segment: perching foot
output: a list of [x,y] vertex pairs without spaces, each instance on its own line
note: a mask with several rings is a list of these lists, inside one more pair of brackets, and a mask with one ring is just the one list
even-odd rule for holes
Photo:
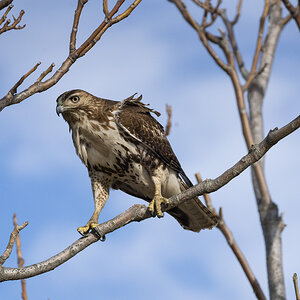
[[156,215],[160,218],[163,217],[163,213],[161,207],[162,204],[167,205],[169,203],[168,199],[163,197],[164,196],[159,195],[155,195],[155,196],[150,203],[148,207],[148,208],[152,215]]

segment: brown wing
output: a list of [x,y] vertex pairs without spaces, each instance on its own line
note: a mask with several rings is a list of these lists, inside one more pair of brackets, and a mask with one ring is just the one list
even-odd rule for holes
[[151,109],[141,102],[141,97],[134,99],[134,95],[120,102],[119,110],[115,114],[115,120],[118,126],[122,129],[135,140],[143,145],[170,167],[179,173],[188,186],[192,186],[192,184],[184,172],[165,135],[162,125],[153,118],[150,113],[154,113],[158,116],[161,114]]

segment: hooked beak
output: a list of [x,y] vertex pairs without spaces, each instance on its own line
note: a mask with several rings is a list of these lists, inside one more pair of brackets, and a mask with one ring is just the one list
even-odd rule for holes
[[66,110],[64,106],[62,105],[57,104],[56,108],[56,112],[58,116]]

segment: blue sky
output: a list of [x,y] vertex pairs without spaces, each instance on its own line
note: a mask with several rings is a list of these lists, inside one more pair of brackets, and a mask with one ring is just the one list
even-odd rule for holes
[[[79,237],[76,228],[87,221],[93,210],[93,200],[87,171],[76,156],[66,122],[55,114],[56,97],[63,92],[75,88],[81,88],[101,97],[120,100],[136,92],[143,94],[144,101],[163,114],[158,120],[164,125],[166,121],[165,103],[173,106],[173,127],[169,139],[185,171],[194,182],[194,174],[200,170],[203,178],[214,178],[235,162],[246,153],[232,87],[228,78],[212,61],[194,33],[168,1],[143,1],[129,18],[109,29],[94,48],[72,66],[70,71],[50,90],[35,95],[20,104],[6,108],[0,115],[0,192],[1,201],[0,220],[1,228],[0,249],[4,250],[12,228],[12,216],[15,211],[21,224],[28,219],[30,225],[21,232],[22,250],[26,264],[32,264],[48,258],[65,248]],[[255,299],[253,292],[240,267],[220,232],[215,229],[197,234],[183,230],[170,216],[161,219],[152,219],[136,224],[131,224],[107,236],[106,242],[93,245],[54,271],[27,280],[28,299],[89,299],[96,296],[105,299],[222,299]],[[28,1],[15,2],[14,15],[21,9],[25,10],[23,21],[27,24],[25,29],[1,35],[0,89],[3,96],[36,62],[41,61],[40,72],[54,62],[58,68],[67,55],[70,32],[76,1]],[[299,132],[295,132],[271,149],[266,158],[266,175],[273,199],[277,203],[287,225],[283,233],[284,269],[288,299],[293,297],[292,274],[300,271],[298,243],[299,229]],[[264,244],[248,170],[219,191],[211,195],[216,207],[222,206],[225,218],[266,294],[267,290]],[[265,130],[283,126],[299,114],[299,100],[300,38],[296,27],[291,21],[281,35],[264,104]],[[248,68],[254,51],[261,1],[252,1],[244,4],[241,18],[237,27],[237,37]],[[114,190],[99,218],[104,222],[132,205],[145,202]],[[99,1],[89,1],[84,10],[78,33],[78,44],[99,24],[102,10]],[[0,299],[12,300],[21,296],[20,282],[4,282],[0,288]],[[4,266],[16,267],[16,257],[14,252]],[[38,77],[40,73],[34,73],[21,87],[25,87]],[[223,1],[227,7],[232,6],[232,1]]]

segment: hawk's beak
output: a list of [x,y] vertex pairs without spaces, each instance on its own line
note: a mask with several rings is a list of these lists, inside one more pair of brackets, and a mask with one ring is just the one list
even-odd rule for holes
[[57,104],[56,109],[56,111],[58,116],[65,111],[65,107],[62,105]]

